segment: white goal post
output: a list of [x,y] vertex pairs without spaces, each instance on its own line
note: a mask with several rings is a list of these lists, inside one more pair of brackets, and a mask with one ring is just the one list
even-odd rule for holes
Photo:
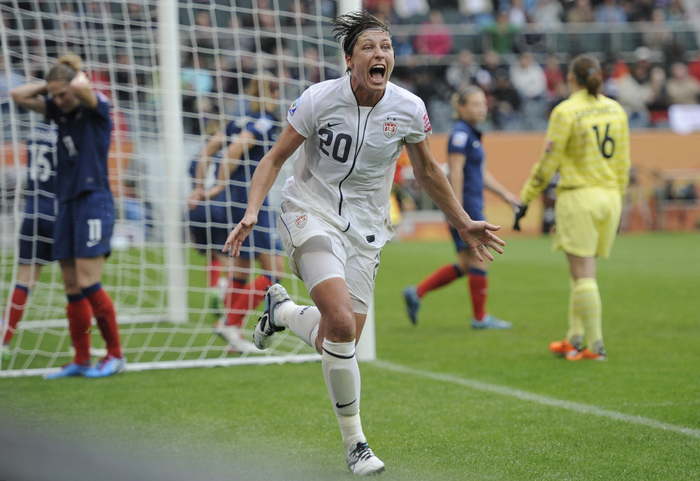
[[[289,104],[310,84],[344,74],[343,60],[332,34],[331,15],[358,9],[360,1],[296,0],[158,0],[126,1],[56,0],[51,2],[10,0],[0,3],[0,271],[0,297],[3,320],[7,321],[17,274],[17,243],[26,195],[26,142],[41,119],[18,108],[9,98],[9,89],[21,83],[41,79],[61,54],[72,51],[80,55],[94,86],[110,98],[114,127],[110,157],[110,181],[118,214],[110,254],[101,282],[115,303],[128,370],[158,369],[313,361],[321,358],[288,330],[276,336],[273,346],[263,353],[231,353],[224,340],[213,334],[213,325],[222,312],[211,302],[222,294],[216,286],[207,286],[207,259],[192,247],[185,198],[192,186],[187,169],[210,135],[233,120],[245,117],[247,83],[257,81],[262,70],[278,79],[281,92],[277,105],[277,127],[283,129]],[[21,321],[0,362],[0,377],[43,375],[70,361],[72,354],[65,313],[66,300],[57,262],[44,266],[28,298]],[[371,311],[358,351],[360,360],[374,360],[374,319]],[[281,281],[298,303],[312,303],[302,283],[289,273]],[[281,185],[292,169],[289,161],[270,195],[270,206],[278,206]],[[249,340],[262,308],[261,304],[250,312],[243,332]],[[95,328],[92,339],[96,354],[105,345]],[[6,321],[0,327],[0,342],[9,326]],[[261,272],[258,267],[247,275],[252,279]]]

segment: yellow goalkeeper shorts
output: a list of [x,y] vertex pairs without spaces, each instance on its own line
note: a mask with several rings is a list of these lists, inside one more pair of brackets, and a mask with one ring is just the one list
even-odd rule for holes
[[555,207],[556,213],[556,228],[552,250],[562,250],[571,255],[582,257],[591,257],[595,256],[608,257],[613,245],[619,225],[621,212],[621,197],[618,189],[595,187],[587,187],[576,189],[559,191]]

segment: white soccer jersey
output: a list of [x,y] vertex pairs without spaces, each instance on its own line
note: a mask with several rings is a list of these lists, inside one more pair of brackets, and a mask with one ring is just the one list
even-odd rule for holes
[[397,160],[405,143],[419,143],[431,129],[425,106],[421,99],[404,89],[389,83],[381,100],[373,107],[359,107],[351,87],[349,75],[343,78],[322,82],[310,87],[291,106],[288,113],[288,123],[306,139],[294,164],[294,176],[287,180],[282,193],[283,199],[324,218],[341,231],[372,246],[382,246],[394,236],[390,218],[390,193]]

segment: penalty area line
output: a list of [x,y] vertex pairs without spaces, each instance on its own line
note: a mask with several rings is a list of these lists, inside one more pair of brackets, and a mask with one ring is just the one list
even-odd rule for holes
[[588,414],[620,421],[683,434],[700,439],[700,430],[675,425],[640,416],[630,415],[581,403],[562,400],[521,390],[484,382],[462,378],[457,376],[415,369],[381,360],[376,360],[370,364],[382,369],[416,376],[436,381],[451,383],[484,392],[492,393],[532,402],[547,406],[552,406],[584,414]]

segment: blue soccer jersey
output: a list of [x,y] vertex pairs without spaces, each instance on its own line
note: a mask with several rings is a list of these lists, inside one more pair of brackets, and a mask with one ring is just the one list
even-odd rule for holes
[[27,150],[27,180],[26,189],[23,193],[25,197],[25,213],[37,213],[52,217],[56,216],[56,200],[55,187],[56,165],[56,148],[57,132],[55,126],[39,123],[29,135],[26,142]]
[[46,101],[47,117],[55,122],[58,127],[57,161],[57,175],[60,180],[56,186],[56,192],[59,202],[69,200],[91,191],[110,191],[108,175],[108,158],[111,139],[112,123],[110,117],[110,106],[107,97],[97,92],[98,104],[94,110],[81,105],[69,114],[61,111],[50,97]]
[[[466,157],[463,169],[464,176],[463,189],[463,205],[468,214],[473,218],[479,217],[483,218],[483,191],[484,187],[483,174],[485,170],[485,152],[481,140],[482,133],[462,120],[458,120],[453,126],[449,139],[448,154],[460,154]],[[479,216],[472,215],[472,212],[479,213]]]
[[[254,173],[260,161],[276,141],[278,134],[274,116],[271,113],[247,112],[247,120],[244,129],[252,134],[254,138],[254,144],[243,157],[235,171],[231,174],[229,191],[227,201],[245,205],[247,203],[248,189]],[[267,198],[266,198],[263,205],[267,205]]]
[[57,212],[55,190],[56,162],[56,142],[57,134],[55,126],[39,123],[27,138],[27,188],[23,191],[25,202],[25,209],[19,237],[19,262],[23,264],[45,263],[53,261],[52,248],[54,233],[54,226]]

